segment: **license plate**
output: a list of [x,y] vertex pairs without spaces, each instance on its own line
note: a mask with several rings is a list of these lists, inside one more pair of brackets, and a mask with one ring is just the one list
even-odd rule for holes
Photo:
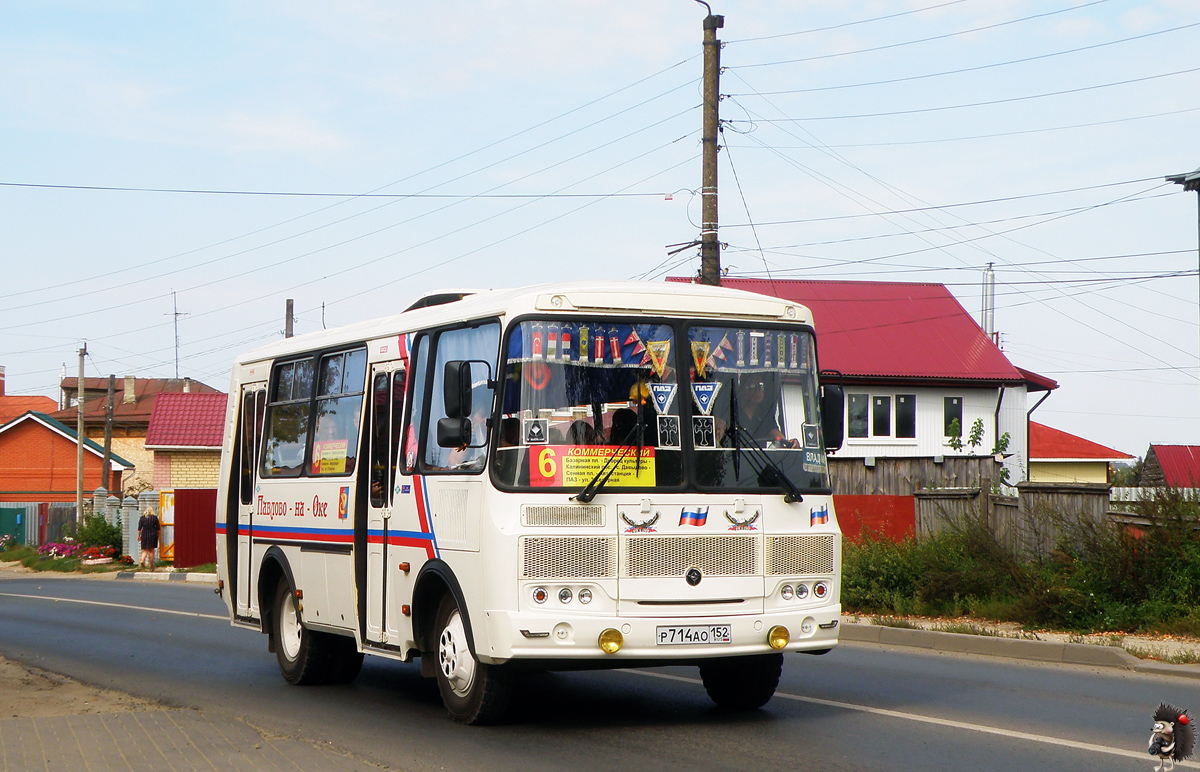
[[727,625],[695,625],[693,626],[660,626],[656,628],[656,645],[731,644],[731,627]]

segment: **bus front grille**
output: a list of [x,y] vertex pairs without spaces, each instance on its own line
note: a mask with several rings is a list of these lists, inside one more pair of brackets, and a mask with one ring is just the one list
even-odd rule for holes
[[522,508],[522,526],[601,526],[604,522],[604,507],[600,505],[569,506],[563,505],[527,505]]
[[527,536],[521,538],[522,566],[522,579],[607,578],[616,576],[616,539],[609,537],[539,537]]
[[759,561],[759,537],[754,535],[718,536],[639,536],[624,539],[621,575],[628,578],[674,576],[682,576],[691,568],[697,568],[707,576],[740,576],[760,574]]
[[770,536],[766,538],[766,549],[767,575],[794,576],[833,573],[836,534]]

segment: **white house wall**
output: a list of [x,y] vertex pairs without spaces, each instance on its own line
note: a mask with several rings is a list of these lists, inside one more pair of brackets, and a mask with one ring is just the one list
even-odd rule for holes
[[[878,386],[862,387],[848,384],[845,389],[848,412],[851,394],[867,394],[873,407],[875,396],[891,397],[891,436],[886,437],[846,438],[843,448],[837,452],[837,457],[917,457],[967,455],[987,455],[996,443],[997,401],[999,390],[995,388],[977,389],[916,388],[905,386]],[[1027,457],[1025,421],[1026,389],[1022,387],[1005,388],[998,418],[1000,434],[1009,433],[1008,458],[1005,463],[1010,472],[1009,481],[1016,482],[1025,478],[1024,465]],[[947,444],[944,429],[944,401],[945,397],[960,397],[963,401],[963,450],[957,453]],[[916,395],[916,438],[895,438],[896,395]],[[982,420],[984,431],[980,444],[974,448],[969,447],[969,437],[972,426],[977,419]],[[869,434],[875,431],[871,414],[868,429]],[[846,432],[850,430],[849,415],[847,411]]]

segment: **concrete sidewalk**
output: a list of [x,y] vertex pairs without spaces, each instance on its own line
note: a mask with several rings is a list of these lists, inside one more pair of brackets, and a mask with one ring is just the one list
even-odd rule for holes
[[1037,639],[980,627],[991,634],[968,634],[910,627],[899,627],[866,623],[851,616],[843,618],[839,633],[841,641],[912,647],[935,651],[1001,657],[1044,662],[1115,668],[1148,674],[1200,679],[1200,665],[1176,664],[1136,657],[1123,647],[1129,646],[1139,650],[1161,651],[1168,656],[1174,652],[1191,652],[1200,655],[1200,642],[1172,640],[1161,641],[1145,638],[1122,638],[1119,645],[1109,643],[1112,639],[1097,637],[1093,643],[1072,642],[1073,635],[1040,633]]
[[158,710],[120,713],[0,719],[0,769],[17,771],[28,770],[111,770],[115,772],[145,772],[165,770],[180,772],[221,769],[279,772],[284,769],[299,772],[378,772],[386,767],[341,754],[335,750],[296,739],[271,736],[240,719],[214,718],[193,710]]

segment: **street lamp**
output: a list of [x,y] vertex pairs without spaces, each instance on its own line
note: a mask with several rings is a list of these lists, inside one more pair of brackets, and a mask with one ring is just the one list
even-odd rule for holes
[[[1182,185],[1185,191],[1196,191],[1198,195],[1198,233],[1200,233],[1200,168],[1193,172],[1167,176],[1165,179],[1170,182]],[[1198,245],[1198,253],[1200,253],[1200,245]]]

